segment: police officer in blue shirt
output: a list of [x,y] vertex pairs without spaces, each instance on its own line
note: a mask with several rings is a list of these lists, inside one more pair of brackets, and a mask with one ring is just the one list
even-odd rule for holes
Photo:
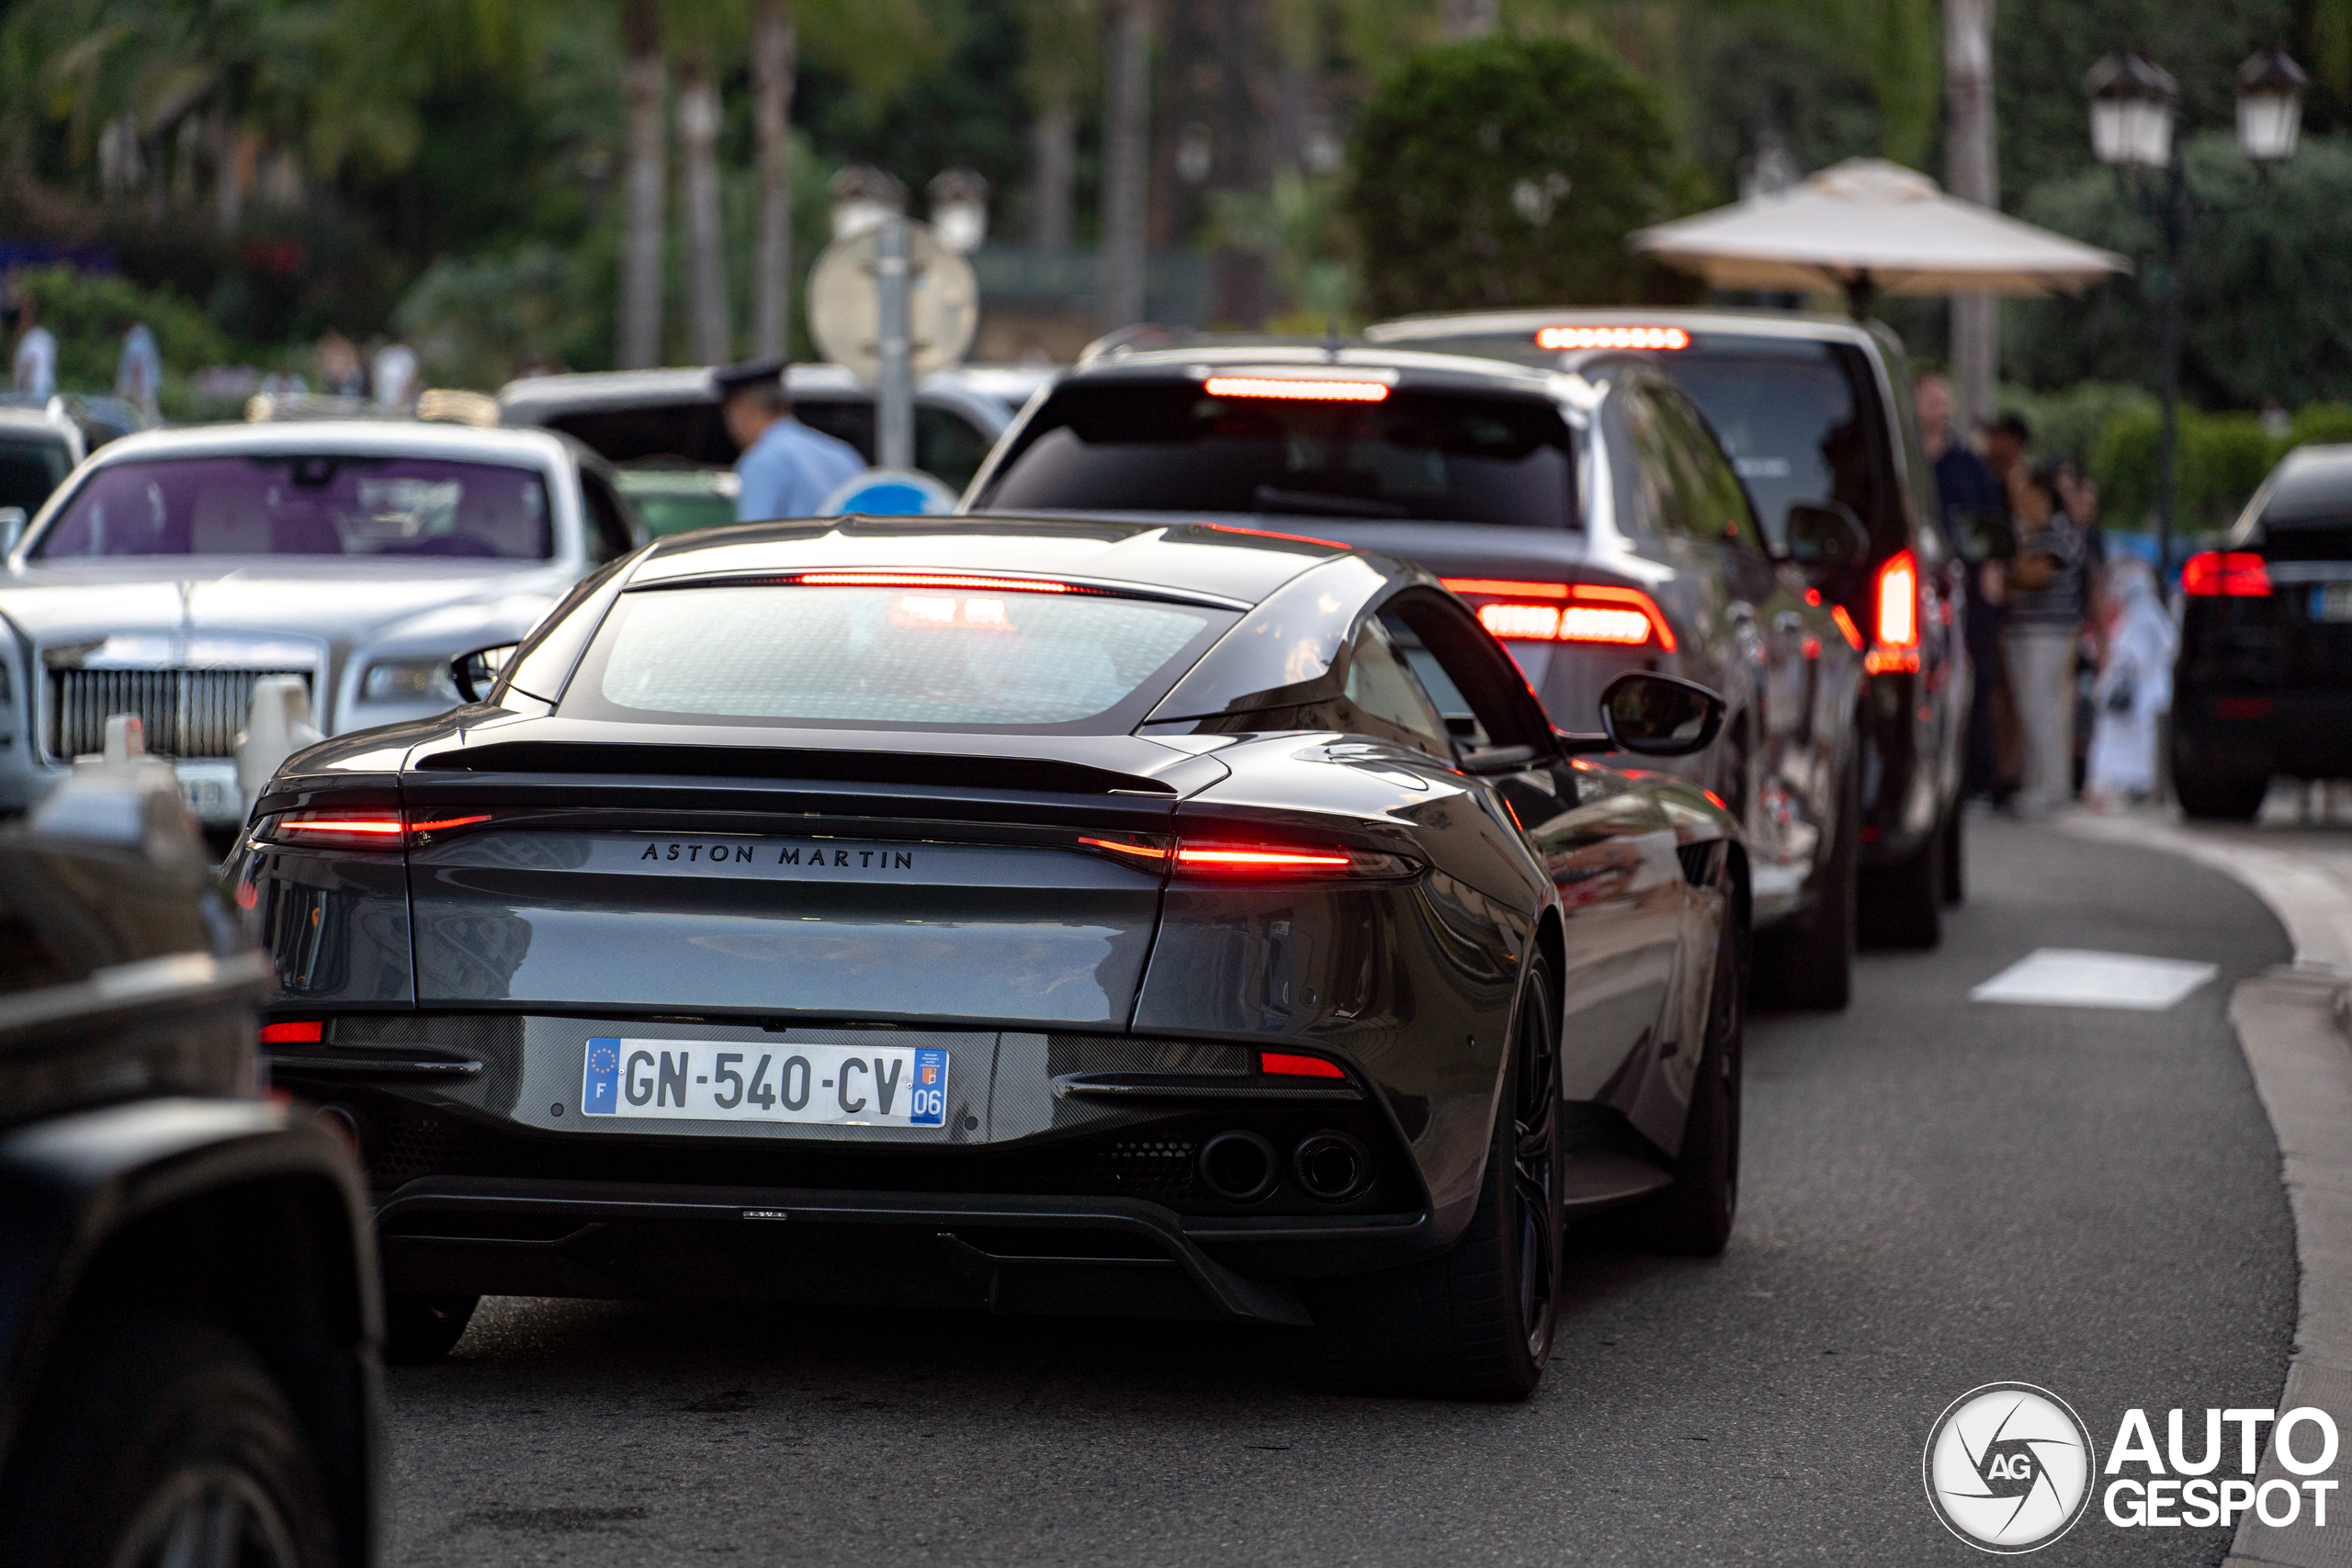
[[721,394],[725,427],[741,453],[734,467],[740,481],[735,509],[739,522],[816,515],[829,494],[868,466],[855,446],[813,429],[794,418],[784,378],[787,359],[770,357],[717,369],[712,377]]

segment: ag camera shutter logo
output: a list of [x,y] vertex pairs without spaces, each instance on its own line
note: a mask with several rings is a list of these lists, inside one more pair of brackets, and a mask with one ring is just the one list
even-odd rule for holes
[[2064,1535],[2081,1518],[2089,1502],[2097,1461],[2088,1430],[2069,1405],[2045,1389],[2020,1382],[1999,1382],[1973,1388],[1948,1406],[1932,1427],[1922,1460],[1928,1498],[1939,1519],[1960,1539],[1983,1551],[2018,1555],[2039,1550]]

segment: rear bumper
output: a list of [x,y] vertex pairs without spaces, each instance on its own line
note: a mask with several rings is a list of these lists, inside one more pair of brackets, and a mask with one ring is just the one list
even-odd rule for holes
[[1427,1213],[1263,1221],[1187,1220],[1157,1204],[1125,1199],[839,1191],[797,1189],[429,1178],[409,1183],[385,1199],[377,1214],[387,1289],[401,1292],[756,1300],[1064,1315],[1228,1320],[1305,1326],[1310,1320],[1289,1280],[1396,1265],[1435,1250],[1435,1228]]
[[2264,776],[2281,773],[2310,777],[2339,777],[2352,774],[2352,690],[2291,691],[2214,691],[2191,689],[2181,692],[2176,700],[2173,723],[2177,766],[2186,765],[2213,775]]

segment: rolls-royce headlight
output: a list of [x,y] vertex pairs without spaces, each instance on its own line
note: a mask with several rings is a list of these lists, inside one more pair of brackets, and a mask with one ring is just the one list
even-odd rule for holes
[[446,659],[423,658],[379,660],[366,669],[361,686],[361,701],[375,703],[409,703],[438,701],[455,705],[458,699]]

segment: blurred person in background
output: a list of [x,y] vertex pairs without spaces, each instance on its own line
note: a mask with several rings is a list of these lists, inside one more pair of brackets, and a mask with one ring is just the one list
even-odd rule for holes
[[[1962,792],[1966,797],[1997,798],[2001,793],[1996,747],[1996,700],[2004,682],[2001,655],[2002,606],[1998,597],[2000,563],[1988,560],[1969,563],[1965,577],[1965,637],[1974,681],[1964,745]],[[1956,438],[1952,426],[1952,392],[1947,377],[1932,370],[1920,376],[1915,383],[1915,405],[1921,438],[1936,475],[1946,536],[1957,549],[1977,516],[2007,520],[2007,502],[2003,485],[1984,460]]]
[[381,410],[400,412],[413,407],[421,389],[419,363],[415,354],[401,336],[395,336],[376,352],[369,377],[374,400]]
[[2105,590],[2109,563],[2103,531],[2098,525],[2099,488],[2070,457],[2055,460],[2053,479],[2060,508],[2074,524],[2085,547],[2084,582],[2085,614],[2077,651],[2074,783],[2077,795],[2086,787],[2098,698],[2095,687],[2105,660],[2109,615]]
[[2018,553],[2007,572],[2007,619],[2003,646],[2022,745],[2020,787],[2013,805],[2019,818],[2043,818],[2066,804],[2073,793],[2075,659],[2085,615],[2085,542],[2059,501],[2056,464],[2031,468],[2020,461],[2010,468],[2007,486],[2011,514],[2018,534]]
[[2153,795],[2156,789],[2159,716],[2168,709],[2177,631],[2157,593],[2152,566],[2134,558],[2123,558],[2108,567],[2103,601],[2111,607],[2104,639],[2106,654],[2095,682],[2095,719],[2087,757],[2086,799],[2095,806],[2113,809]]
[[741,479],[736,506],[738,522],[817,515],[824,501],[845,481],[868,467],[863,456],[851,444],[813,429],[795,418],[784,376],[788,361],[774,356],[715,370],[712,377],[723,398],[722,413],[728,432],[741,452],[734,469]]
[[13,388],[18,392],[44,400],[54,394],[56,388],[57,343],[54,335],[38,322],[38,302],[29,295],[21,296],[18,310],[19,334],[12,363]]
[[366,390],[366,373],[357,352],[351,341],[338,331],[329,328],[320,339],[316,352],[320,391],[330,396],[362,396]]
[[[2011,676],[2004,662],[1991,694],[1990,706],[1994,734],[1992,798],[2005,807],[2012,802],[2021,784],[2024,747],[2018,709]],[[1987,465],[2007,499],[2013,475],[2023,468],[2031,437],[2030,424],[2019,414],[2008,411],[1979,426],[1978,446]],[[2007,605],[2011,561],[2005,559],[1985,563],[1988,569],[1979,573],[1980,590],[1996,606],[2006,646]],[[2024,525],[2013,515],[2007,517],[2014,536]]]
[[159,397],[163,370],[160,347],[153,333],[143,321],[132,321],[125,333],[119,356],[115,395],[137,408],[151,421],[159,417]]

